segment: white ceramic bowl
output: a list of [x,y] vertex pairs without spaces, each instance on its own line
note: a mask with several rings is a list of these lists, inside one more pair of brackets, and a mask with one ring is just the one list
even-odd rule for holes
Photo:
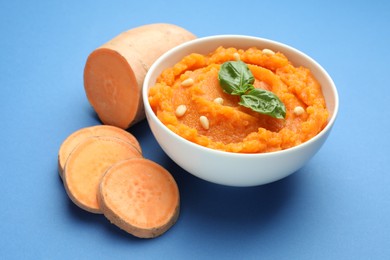
[[[318,151],[326,140],[336,119],[338,108],[338,94],[334,83],[326,71],[315,61],[303,53],[289,46],[273,41],[256,37],[236,35],[218,35],[193,40],[176,47],[162,55],[150,68],[145,78],[143,88],[143,99],[147,120],[154,136],[162,148],[171,159],[188,172],[200,178],[214,183],[232,186],[254,186],[269,183],[283,178],[297,171]],[[323,92],[330,115],[328,124],[317,136],[298,146],[281,151],[258,154],[242,154],[219,151],[204,147],[188,141],[174,133],[161,123],[152,110],[148,100],[148,89],[155,84],[157,78],[165,68],[171,67],[185,56],[194,52],[204,54],[210,53],[220,46],[240,48],[244,49],[255,46],[261,49],[266,48],[284,53],[295,66],[301,65],[310,69],[322,86]]]

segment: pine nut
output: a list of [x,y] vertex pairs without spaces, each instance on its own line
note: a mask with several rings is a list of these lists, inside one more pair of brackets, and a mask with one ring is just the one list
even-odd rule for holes
[[218,97],[216,98],[215,98],[213,102],[217,103],[218,104],[222,105],[224,101],[223,98],[219,97]]
[[187,107],[184,105],[179,105],[176,109],[175,113],[177,117],[180,117],[184,115],[187,110]]
[[263,49],[262,52],[267,55],[274,55],[275,53],[275,52],[269,49]]
[[236,61],[240,61],[241,59],[239,53],[235,52],[233,55],[233,56]]
[[187,79],[181,82],[181,86],[185,87],[189,87],[189,86],[193,85],[194,81],[192,78],[187,78]]
[[208,130],[209,128],[209,121],[207,117],[205,116],[200,116],[200,122],[202,126],[205,130]]
[[298,116],[303,114],[305,112],[304,108],[300,106],[296,106],[294,109],[294,114]]

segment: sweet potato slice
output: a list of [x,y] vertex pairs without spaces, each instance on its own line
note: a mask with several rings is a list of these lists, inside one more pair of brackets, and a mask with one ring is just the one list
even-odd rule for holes
[[137,139],[130,133],[120,128],[114,126],[106,125],[98,125],[82,128],[74,132],[65,139],[61,145],[59,150],[58,157],[58,170],[62,179],[63,177],[63,173],[65,164],[67,159],[69,155],[76,146],[81,142],[87,138],[94,136],[111,136],[119,138],[129,142],[134,145],[134,146],[142,155],[142,150],[140,145]]
[[170,24],[150,24],[135,28],[120,34],[91,53],[88,58],[84,70],[84,86],[87,98],[100,119],[103,123],[116,126],[125,129],[145,118],[144,110],[141,91],[144,78],[148,70],[155,60],[165,52],[174,47],[180,44],[195,38],[193,34],[178,26]]
[[136,158],[119,162],[107,170],[101,181],[98,194],[98,200],[104,215],[114,224],[125,231],[137,237],[144,238],[153,238],[161,235],[174,225],[178,219],[180,203],[178,186],[170,173],[160,165],[147,159],[141,158]]
[[140,157],[142,156],[136,148],[128,142],[122,140],[114,137],[98,137],[94,136],[88,138],[83,141],[72,151],[67,160],[65,165],[63,178],[66,191],[71,200],[78,206],[87,211],[94,213],[102,213],[97,200],[98,187],[102,176],[109,167],[115,163],[129,158]]

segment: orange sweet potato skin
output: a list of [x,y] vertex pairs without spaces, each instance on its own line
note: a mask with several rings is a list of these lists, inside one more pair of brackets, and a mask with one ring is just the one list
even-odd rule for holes
[[125,129],[145,118],[144,108],[141,93],[143,81],[146,74],[150,67],[157,58],[170,49],[180,44],[195,38],[193,34],[186,30],[178,26],[170,24],[159,23],[141,26],[122,33],[101,46],[92,52],[87,59],[84,71],[84,86],[87,98],[100,119],[103,123],[113,125]]

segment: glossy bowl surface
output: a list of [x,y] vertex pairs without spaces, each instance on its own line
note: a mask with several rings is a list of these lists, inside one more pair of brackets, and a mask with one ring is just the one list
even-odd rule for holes
[[[326,71],[314,60],[307,55],[296,49],[284,44],[270,40],[256,37],[239,35],[219,35],[195,39],[178,46],[163,54],[150,68],[145,78],[142,92],[145,109],[146,117],[152,132],[159,144],[169,157],[189,173],[207,181],[223,185],[243,187],[260,185],[279,180],[295,172],[303,166],[309,159],[313,157],[327,139],[337,117],[339,102],[337,89],[333,81]],[[303,144],[281,151],[257,154],[244,154],[232,153],[215,150],[201,146],[184,139],[167,128],[154,114],[148,101],[148,89],[155,84],[157,78],[165,68],[171,67],[185,56],[193,52],[207,54],[213,51],[220,46],[245,49],[255,46],[260,49],[265,48],[281,52],[296,66],[303,66],[309,68],[322,87],[323,92],[330,115],[327,126],[316,136]]]

